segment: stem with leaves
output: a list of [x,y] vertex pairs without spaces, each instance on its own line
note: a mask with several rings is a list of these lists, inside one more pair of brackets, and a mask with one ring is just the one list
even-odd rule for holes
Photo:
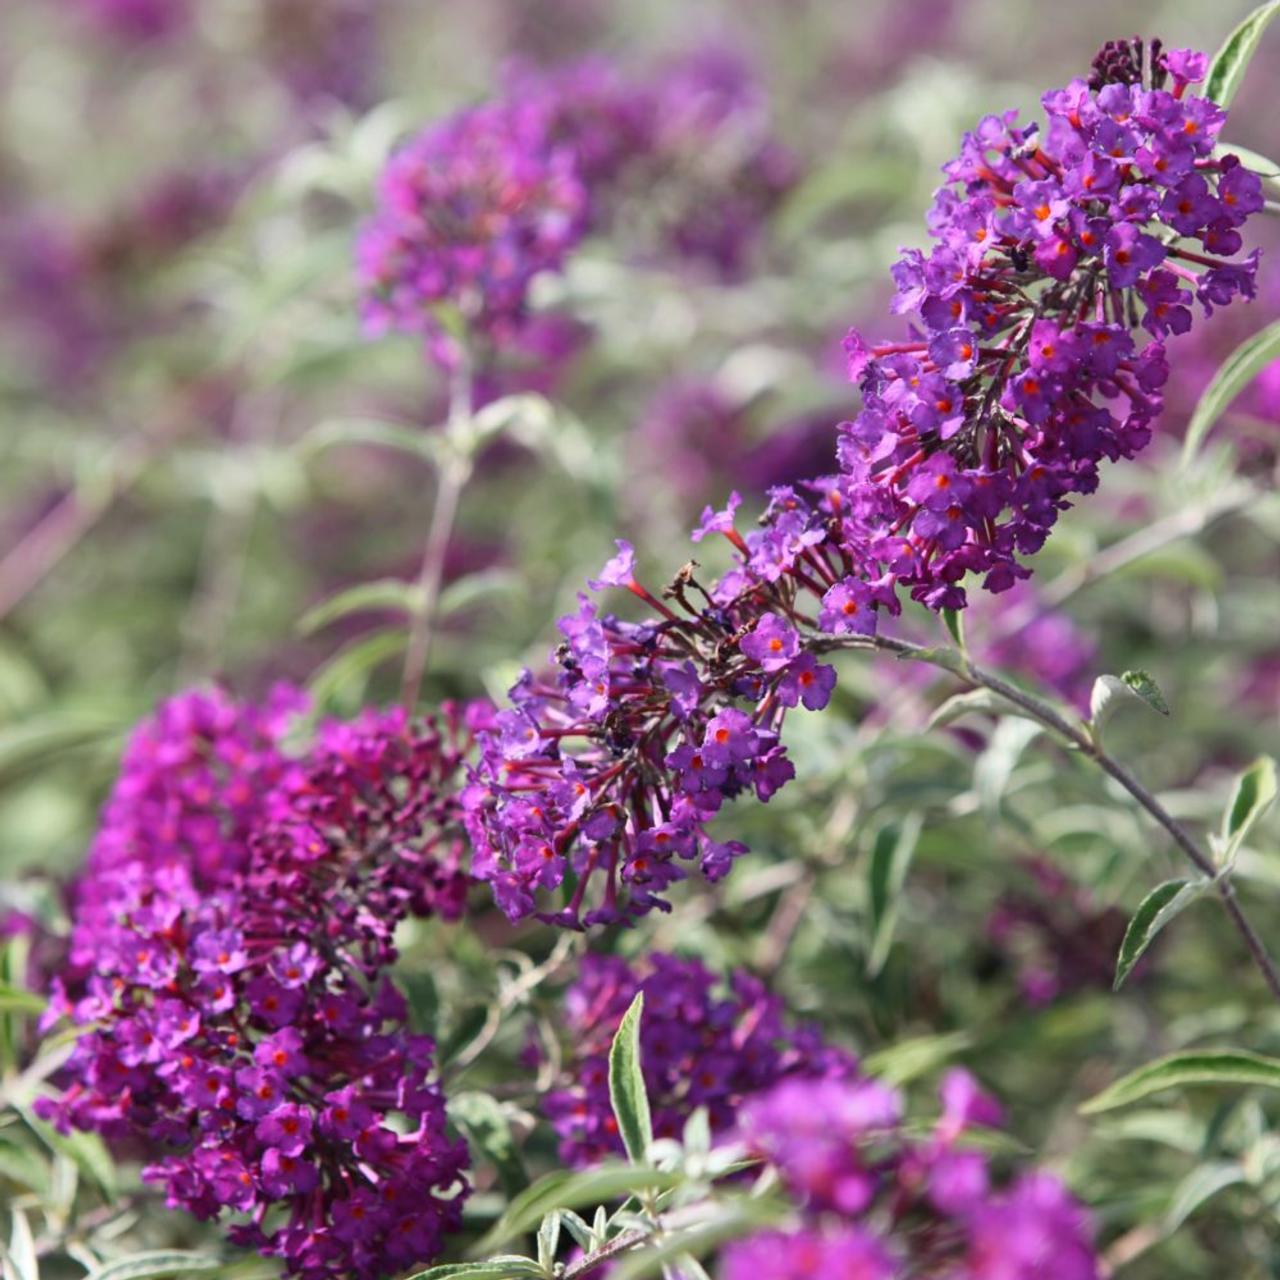
[[1280,974],[1263,941],[1244,914],[1230,878],[1188,832],[1129,769],[1114,758],[1084,726],[1073,724],[1056,708],[993,673],[982,668],[957,651],[932,649],[894,638],[877,636],[822,643],[822,649],[871,648],[905,659],[926,662],[954,674],[976,688],[982,687],[1014,706],[1079,751],[1115,780],[1169,835],[1192,864],[1213,885],[1232,924],[1239,933],[1273,995],[1280,1001]]
[[444,434],[445,455],[440,465],[434,508],[424,548],[402,674],[401,700],[409,710],[416,704],[429,659],[447,552],[452,536],[461,496],[473,472],[473,412],[471,367],[465,352],[460,352],[450,376],[449,415]]

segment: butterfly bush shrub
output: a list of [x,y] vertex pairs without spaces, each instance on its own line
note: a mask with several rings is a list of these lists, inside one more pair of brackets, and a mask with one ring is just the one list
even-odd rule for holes
[[[1090,992],[1129,976],[1169,910],[1212,882],[1166,881],[1130,923],[1015,822],[1019,868],[977,914],[986,954],[1012,982],[950,966],[921,927],[887,964],[911,857],[978,811],[1001,850],[1001,787],[1030,738],[960,729],[943,749],[975,772],[974,790],[943,805],[926,785],[891,795],[893,699],[916,690],[910,670],[871,667],[877,648],[918,655],[938,613],[960,649],[942,667],[972,675],[972,658],[1018,669],[1074,709],[1075,720],[1007,684],[986,684],[1124,783],[1087,690],[1098,650],[1027,564],[1071,505],[1098,489],[1104,462],[1132,464],[1158,433],[1171,360],[1214,313],[1258,293],[1259,251],[1244,243],[1268,201],[1254,162],[1219,143],[1227,112],[1204,91],[1206,56],[1133,39],[1106,45],[1088,75],[1042,97],[1043,122],[992,114],[966,134],[925,219],[929,247],[905,249],[891,270],[896,326],[861,321],[842,341],[847,420],[822,425],[822,463],[746,497],[702,492],[710,476],[772,473],[713,456],[677,496],[707,504],[692,541],[722,566],[655,574],[625,536],[564,617],[548,663],[522,672],[504,700],[418,706],[419,670],[390,710],[361,684],[342,715],[327,716],[334,667],[313,682],[321,700],[250,671],[242,698],[212,679],[163,700],[132,731],[81,871],[65,886],[66,933],[20,911],[4,918],[3,1019],[42,1008],[39,1033],[65,1037],[19,1076],[10,1021],[0,1025],[4,1078],[30,1084],[13,1117],[57,1152],[140,1161],[143,1192],[212,1227],[206,1255],[121,1259],[124,1268],[234,1267],[221,1242],[259,1252],[302,1280],[477,1276],[962,1280],[1098,1280],[1151,1237],[1089,1160],[1032,1149],[1018,1017],[1069,1020]],[[616,289],[649,275],[749,312],[786,264],[768,223],[816,198],[798,154],[775,131],[761,85],[742,59],[712,47],[642,67],[591,56],[548,67],[517,58],[495,74],[496,93],[433,122],[389,152],[356,240],[354,280],[365,337],[408,336],[449,418],[438,430],[372,421],[365,434],[440,473],[417,588],[392,577],[356,587],[324,616],[388,608],[404,623],[382,654],[439,652],[450,557],[467,550],[452,524],[473,471],[535,470],[511,421],[581,381],[604,399],[625,385],[578,290],[606,260]],[[305,129],[366,99],[374,17],[360,0],[331,0],[303,22],[285,2],[263,11],[262,50]],[[106,325],[95,273],[18,227],[16,292],[67,358],[123,351],[162,319]],[[164,185],[83,256],[109,280],[176,253],[231,217],[227,184]],[[646,436],[673,454],[745,449],[746,402],[704,374],[663,372]],[[148,60],[202,36],[200,6],[78,1],[73,7]],[[1261,765],[1223,828],[1221,888],[1273,781]],[[227,434],[280,409],[275,365],[250,365]],[[874,698],[836,689],[838,649],[864,650]],[[252,523],[213,524],[210,546],[251,561]],[[756,812],[791,784],[783,813],[746,863]],[[1091,1071],[1108,1053],[1105,1017],[1044,1036],[1087,1035]],[[1266,1185],[1256,1147],[1213,1186]],[[818,759],[835,742],[838,796],[821,815]],[[1170,1141],[1184,1152],[1236,1140],[1227,1122]],[[111,1258],[114,1244],[68,1229],[68,1257]],[[465,659],[432,692],[479,686]],[[956,1056],[1019,1098],[1006,1109]],[[952,882],[929,880],[953,933]],[[1168,1234],[1192,1196],[1183,1186],[1160,1222]],[[29,938],[33,998],[14,979]],[[13,1250],[26,1249],[25,1200],[14,1214]],[[216,574],[206,602],[217,614],[229,590]],[[268,429],[247,469],[271,463]],[[30,1248],[52,1252],[62,1216]]]

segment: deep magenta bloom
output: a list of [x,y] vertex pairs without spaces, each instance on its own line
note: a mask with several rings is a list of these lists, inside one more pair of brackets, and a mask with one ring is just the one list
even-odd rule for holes
[[895,1280],[901,1273],[894,1255],[881,1240],[856,1228],[844,1228],[832,1230],[803,1230],[792,1232],[767,1232],[730,1245],[726,1250],[718,1274],[721,1280],[819,1280]]
[[235,1212],[232,1239],[284,1260],[292,1275],[371,1279],[431,1257],[458,1223],[467,1191],[465,1146],[446,1135],[443,1097],[432,1075],[432,1043],[408,1031],[405,1001],[384,974],[395,957],[393,929],[409,913],[456,916],[464,905],[454,781],[470,738],[458,713],[448,709],[441,726],[412,724],[401,710],[322,726],[303,756],[287,755],[280,741],[300,697],[282,689],[261,710],[214,691],[179,695],[136,730],[74,900],[70,962],[53,992],[52,1010],[97,1026],[79,1039],[67,1066],[65,1095],[39,1104],[50,1121],[140,1143],[152,1158],[142,1176],[164,1184],[169,1204],[204,1218]]
[[966,1071],[950,1070],[941,1084],[942,1114],[930,1136],[913,1137],[903,1125],[901,1100],[894,1091],[872,1081],[790,1078],[744,1105],[740,1129],[748,1148],[771,1163],[798,1211],[798,1226],[783,1233],[767,1232],[727,1249],[721,1276],[776,1275],[802,1280],[827,1280],[832,1277],[944,1276],[960,1280],[1096,1280],[1100,1273],[1087,1214],[1058,1180],[1040,1171],[1023,1172],[1008,1187],[998,1187],[983,1153],[958,1142],[967,1129],[1000,1123],[1000,1109]]
[[618,1025],[638,992],[645,992],[645,1008],[641,1026],[642,1061],[657,1137],[679,1137],[694,1108],[706,1107],[713,1134],[725,1134],[733,1125],[742,1102],[789,1076],[842,1075],[854,1070],[852,1057],[824,1045],[810,1029],[789,1027],[780,1001],[746,972],[734,972],[725,985],[698,962],[656,952],[635,966],[618,957],[589,954],[584,957],[579,978],[565,996],[566,1039],[565,1084],[544,1097],[541,1106],[560,1138],[560,1159],[577,1168],[623,1152],[608,1094],[608,1053]]

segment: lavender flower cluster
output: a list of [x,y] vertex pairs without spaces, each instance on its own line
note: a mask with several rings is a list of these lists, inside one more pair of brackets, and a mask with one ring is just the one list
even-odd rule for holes
[[[736,493],[723,511],[707,510],[693,539],[721,533],[734,548],[736,565],[708,588],[687,565],[657,598],[638,579],[627,542],[590,586],[628,589],[652,611],[638,623],[601,612],[587,597],[561,623],[554,678],[524,674],[483,747],[464,800],[478,877],[490,881],[500,906],[514,920],[534,913],[572,929],[611,923],[668,906],[661,893],[695,865],[708,881],[720,879],[746,847],[714,838],[707,826],[726,800],[750,791],[764,803],[795,774],[779,735],[789,708],[822,709],[831,697],[836,672],[815,655],[877,628],[878,612],[900,613],[899,589],[934,609],[964,607],[966,574],[981,572],[986,590],[1004,592],[1030,573],[1015,557],[1038,549],[1071,494],[1094,489],[1101,459],[1130,457],[1148,441],[1167,370],[1162,339],[1190,327],[1194,300],[1206,311],[1252,293],[1257,253],[1236,263],[1181,247],[1178,237],[1194,237],[1214,255],[1238,251],[1240,224],[1262,205],[1259,181],[1233,157],[1212,154],[1225,112],[1185,89],[1206,67],[1203,55],[1178,50],[1147,64],[1152,87],[1142,87],[1143,50],[1126,46],[1128,61],[1110,56],[1107,82],[1092,88],[1082,80],[1045,96],[1049,131],[988,117],[945,171],[953,183],[939,190],[929,227],[940,243],[929,256],[913,251],[895,267],[899,308],[919,313],[912,340],[873,348],[854,332],[847,341],[851,374],[861,382],[864,409],[841,429],[837,474],[772,489],[759,528],[743,536],[735,527]],[[563,887],[568,897],[560,910],[539,909],[539,895]],[[1131,330],[1142,328],[1152,339],[1139,350]]]
[[[446,364],[455,356],[444,311],[455,308],[472,344],[511,346],[526,325],[529,288],[538,274],[558,271],[588,230],[599,230],[615,218],[629,192],[652,210],[655,190],[684,193],[662,220],[668,246],[679,256],[710,261],[726,274],[739,268],[760,224],[794,180],[794,164],[785,149],[768,134],[751,79],[737,60],[708,54],[680,62],[647,79],[629,76],[607,61],[592,59],[553,73],[513,67],[502,97],[451,117],[416,137],[393,156],[382,177],[377,211],[362,230],[357,247],[357,271],[366,328],[374,334],[396,331],[425,335],[434,354]],[[709,155],[724,157],[708,172]]]
[[56,985],[50,1013],[87,1026],[66,1066],[69,1085],[61,1098],[41,1100],[39,1113],[65,1131],[72,1126],[138,1142],[151,1158],[142,1177],[165,1185],[169,1205],[205,1218],[235,1212],[232,1240],[284,1260],[291,1275],[372,1278],[436,1255],[444,1233],[456,1229],[468,1190],[465,1146],[446,1134],[443,1097],[432,1077],[432,1042],[408,1032],[405,1002],[384,974],[395,958],[393,929],[408,914],[458,915],[465,890],[451,781],[469,741],[462,715],[447,710],[442,724],[411,725],[403,712],[369,712],[353,723],[324,723],[303,756],[287,756],[280,740],[300,699],[283,690],[257,710],[215,691],[181,694],[136,731],[75,896],[69,963]]
[[730,1132],[743,1102],[790,1076],[843,1076],[855,1070],[852,1056],[825,1045],[811,1028],[788,1026],[782,1002],[745,970],[729,974],[727,989],[698,961],[655,952],[634,965],[617,956],[587,954],[564,1000],[567,1056],[563,1065],[564,1085],[541,1098],[541,1109],[560,1137],[559,1158],[569,1167],[583,1167],[624,1152],[611,1105],[608,1082],[609,1049],[620,1022],[638,993],[646,997],[641,1027],[641,1059],[656,1138],[679,1138],[691,1113],[700,1106],[706,1110],[713,1135]]
[[916,1140],[904,1131],[902,1099],[894,1090],[872,1080],[789,1080],[744,1106],[740,1130],[749,1147],[772,1164],[799,1210],[800,1222],[792,1228],[762,1233],[727,1247],[720,1271],[721,1280],[816,1280],[843,1275],[863,1280],[892,1280],[905,1275],[943,1275],[959,1280],[1096,1280],[1101,1274],[1086,1213],[1057,1179],[1040,1171],[1024,1173],[1006,1187],[995,1186],[987,1157],[962,1142],[968,1129],[1000,1123],[1000,1108],[963,1069],[948,1072],[941,1085],[942,1113],[930,1137]]

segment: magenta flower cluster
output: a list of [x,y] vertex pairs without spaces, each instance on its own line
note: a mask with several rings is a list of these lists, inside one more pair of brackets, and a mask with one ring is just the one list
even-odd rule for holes
[[394,154],[380,178],[377,213],[361,230],[357,251],[357,274],[366,329],[375,334],[393,330],[424,334],[447,355],[449,326],[444,311],[451,308],[465,328],[497,340],[510,337],[524,316],[530,284],[539,273],[557,270],[582,234],[587,198],[569,149],[548,145],[542,113],[522,104],[498,102],[463,111],[428,129]]
[[[513,707],[497,716],[495,728],[481,735],[481,754],[463,798],[474,853],[472,873],[491,884],[499,906],[514,920],[534,913],[573,928],[610,923],[669,905],[661,893],[695,866],[709,882],[721,879],[746,846],[714,839],[706,827],[726,800],[749,791],[764,803],[795,774],[779,736],[786,710],[800,705],[815,710],[827,705],[836,673],[801,644],[794,610],[769,579],[732,574],[710,593],[687,570],[670,587],[671,609],[638,582],[630,545],[620,541],[618,552],[590,587],[626,587],[657,612],[640,624],[620,620],[581,596],[579,610],[559,621],[564,640],[555,655],[560,672],[554,683],[528,674],[511,691]],[[777,523],[747,552],[752,564],[772,569],[792,526],[776,507],[800,501],[790,491],[776,490],[771,511]],[[836,626],[854,625],[860,607],[845,586],[828,593]],[[571,881],[567,905],[558,912],[538,911],[539,893],[559,888]],[[728,515],[710,520],[741,543]],[[593,881],[604,882],[596,902],[587,899]]]
[[[661,215],[658,240],[678,256],[710,261],[725,273],[738,269],[763,220],[795,179],[790,154],[767,132],[752,81],[739,62],[707,53],[665,68],[650,78],[629,77],[608,61],[589,60],[550,74],[513,68],[503,97],[448,118],[424,132],[393,155],[380,180],[378,209],[362,230],[357,247],[357,273],[366,328],[373,334],[395,331],[424,334],[441,360],[452,358],[447,311],[453,310],[472,344],[511,346],[526,325],[530,286],[539,274],[559,271],[587,230],[602,228],[633,202],[650,211],[664,203],[651,195],[663,189],[676,205]],[[723,157],[718,168],[707,166],[712,155]]]
[[[1235,263],[1181,247],[1177,237],[1195,237],[1213,254],[1240,248],[1239,225],[1262,204],[1258,181],[1235,157],[1211,154],[1225,115],[1214,103],[1184,93],[1205,59],[1183,51],[1162,58],[1154,78],[1173,77],[1173,89],[1112,82],[1094,90],[1081,80],[1044,98],[1052,123],[1046,134],[989,117],[945,170],[954,183],[939,190],[929,225],[939,244],[930,255],[911,253],[895,267],[899,308],[917,312],[920,326],[909,341],[872,348],[856,332],[847,339],[851,371],[863,388],[863,410],[840,430],[839,473],[772,490],[758,528],[744,535],[735,527],[736,493],[723,511],[706,510],[694,540],[721,533],[735,549],[735,567],[708,588],[688,565],[657,597],[636,578],[633,551],[625,541],[591,588],[626,588],[652,611],[642,622],[623,621],[581,596],[578,611],[561,619],[554,678],[525,674],[483,745],[465,801],[477,873],[513,920],[535,913],[572,929],[609,923],[668,906],[662,892],[696,866],[707,880],[721,879],[745,846],[715,839],[707,826],[726,800],[751,791],[763,803],[795,775],[779,735],[788,709],[825,707],[836,675],[817,655],[877,629],[878,612],[900,613],[900,588],[933,609],[965,606],[964,577],[979,572],[988,591],[1003,592],[1030,573],[1015,557],[1038,549],[1071,494],[1093,489],[1102,459],[1130,457],[1148,440],[1166,372],[1163,338],[1188,328],[1196,299],[1205,311],[1252,292],[1257,253]],[[562,909],[540,908],[540,895],[565,890]]]
[[839,457],[847,506],[841,539],[860,576],[893,592],[899,585],[931,608],[964,607],[963,577],[981,573],[986,589],[1001,592],[1029,574],[1016,556],[1036,552],[1072,495],[1094,491],[1101,461],[1131,458],[1149,441],[1168,371],[1164,340],[1189,329],[1196,304],[1206,313],[1255,291],[1257,253],[1233,261],[1242,244],[1239,227],[1264,204],[1259,179],[1233,155],[1213,155],[1226,113],[1211,100],[1184,92],[1206,70],[1205,56],[1177,50],[1159,60],[1153,81],[1173,89],[1112,81],[1093,89],[1082,79],[1043,97],[1049,128],[1016,125],[1016,113],[984,119],[949,166],[927,222],[936,246],[927,254],[914,249],[895,265],[896,310],[915,317],[910,340],[873,346],[854,330],[846,340],[850,373],[863,389],[863,411],[841,430]]
[[650,251],[708,265],[727,278],[741,273],[759,237],[762,226],[797,180],[798,161],[772,131],[761,87],[744,60],[727,48],[710,44],[643,74],[628,73],[609,61],[594,58],[551,72],[514,68],[507,93],[519,100],[537,102],[546,115],[548,135],[557,145],[567,145],[577,158],[579,171],[591,194],[591,221],[597,230],[612,223]]
[[465,1145],[446,1134],[443,1096],[432,1075],[433,1043],[408,1031],[405,1001],[385,975],[395,956],[393,930],[408,914],[458,915],[465,893],[452,784],[470,737],[460,713],[446,710],[442,724],[411,724],[403,712],[368,712],[354,723],[324,723],[303,755],[286,755],[280,739],[300,699],[284,690],[258,710],[215,691],[179,695],[136,731],[75,896],[69,965],[55,989],[51,1010],[89,1027],[67,1063],[65,1094],[39,1103],[40,1113],[64,1131],[73,1126],[138,1143],[151,1159],[142,1176],[165,1186],[168,1204],[207,1219],[232,1211],[231,1239],[283,1259],[290,1273],[313,1280],[352,1276],[367,1280],[435,1256],[445,1233],[457,1228],[467,1191]]
[[855,1070],[852,1056],[825,1045],[811,1028],[789,1026],[781,1001],[746,971],[734,971],[723,984],[698,961],[655,952],[635,964],[616,956],[589,954],[582,959],[579,977],[566,993],[563,1009],[566,1034],[563,1085],[542,1097],[541,1108],[559,1136],[559,1158],[569,1167],[584,1167],[624,1152],[611,1105],[608,1082],[609,1049],[620,1022],[638,993],[646,997],[641,1027],[641,1059],[656,1138],[679,1138],[693,1110],[705,1107],[714,1136],[731,1130],[743,1102],[790,1076],[843,1076]]
[[1100,1273],[1087,1214],[1055,1177],[1039,1171],[1024,1173],[1007,1186],[996,1186],[987,1156],[964,1143],[966,1131],[1000,1124],[1001,1110],[966,1071],[955,1069],[945,1076],[941,1086],[942,1114],[929,1137],[912,1138],[904,1128],[902,1100],[897,1092],[872,1080],[789,1080],[745,1105],[739,1130],[750,1149],[773,1165],[799,1213],[796,1226],[760,1234],[727,1247],[719,1274],[722,1280],[816,1280],[845,1275],[862,1280],[895,1280],[906,1275],[946,1276],[953,1280],[1096,1280]]

